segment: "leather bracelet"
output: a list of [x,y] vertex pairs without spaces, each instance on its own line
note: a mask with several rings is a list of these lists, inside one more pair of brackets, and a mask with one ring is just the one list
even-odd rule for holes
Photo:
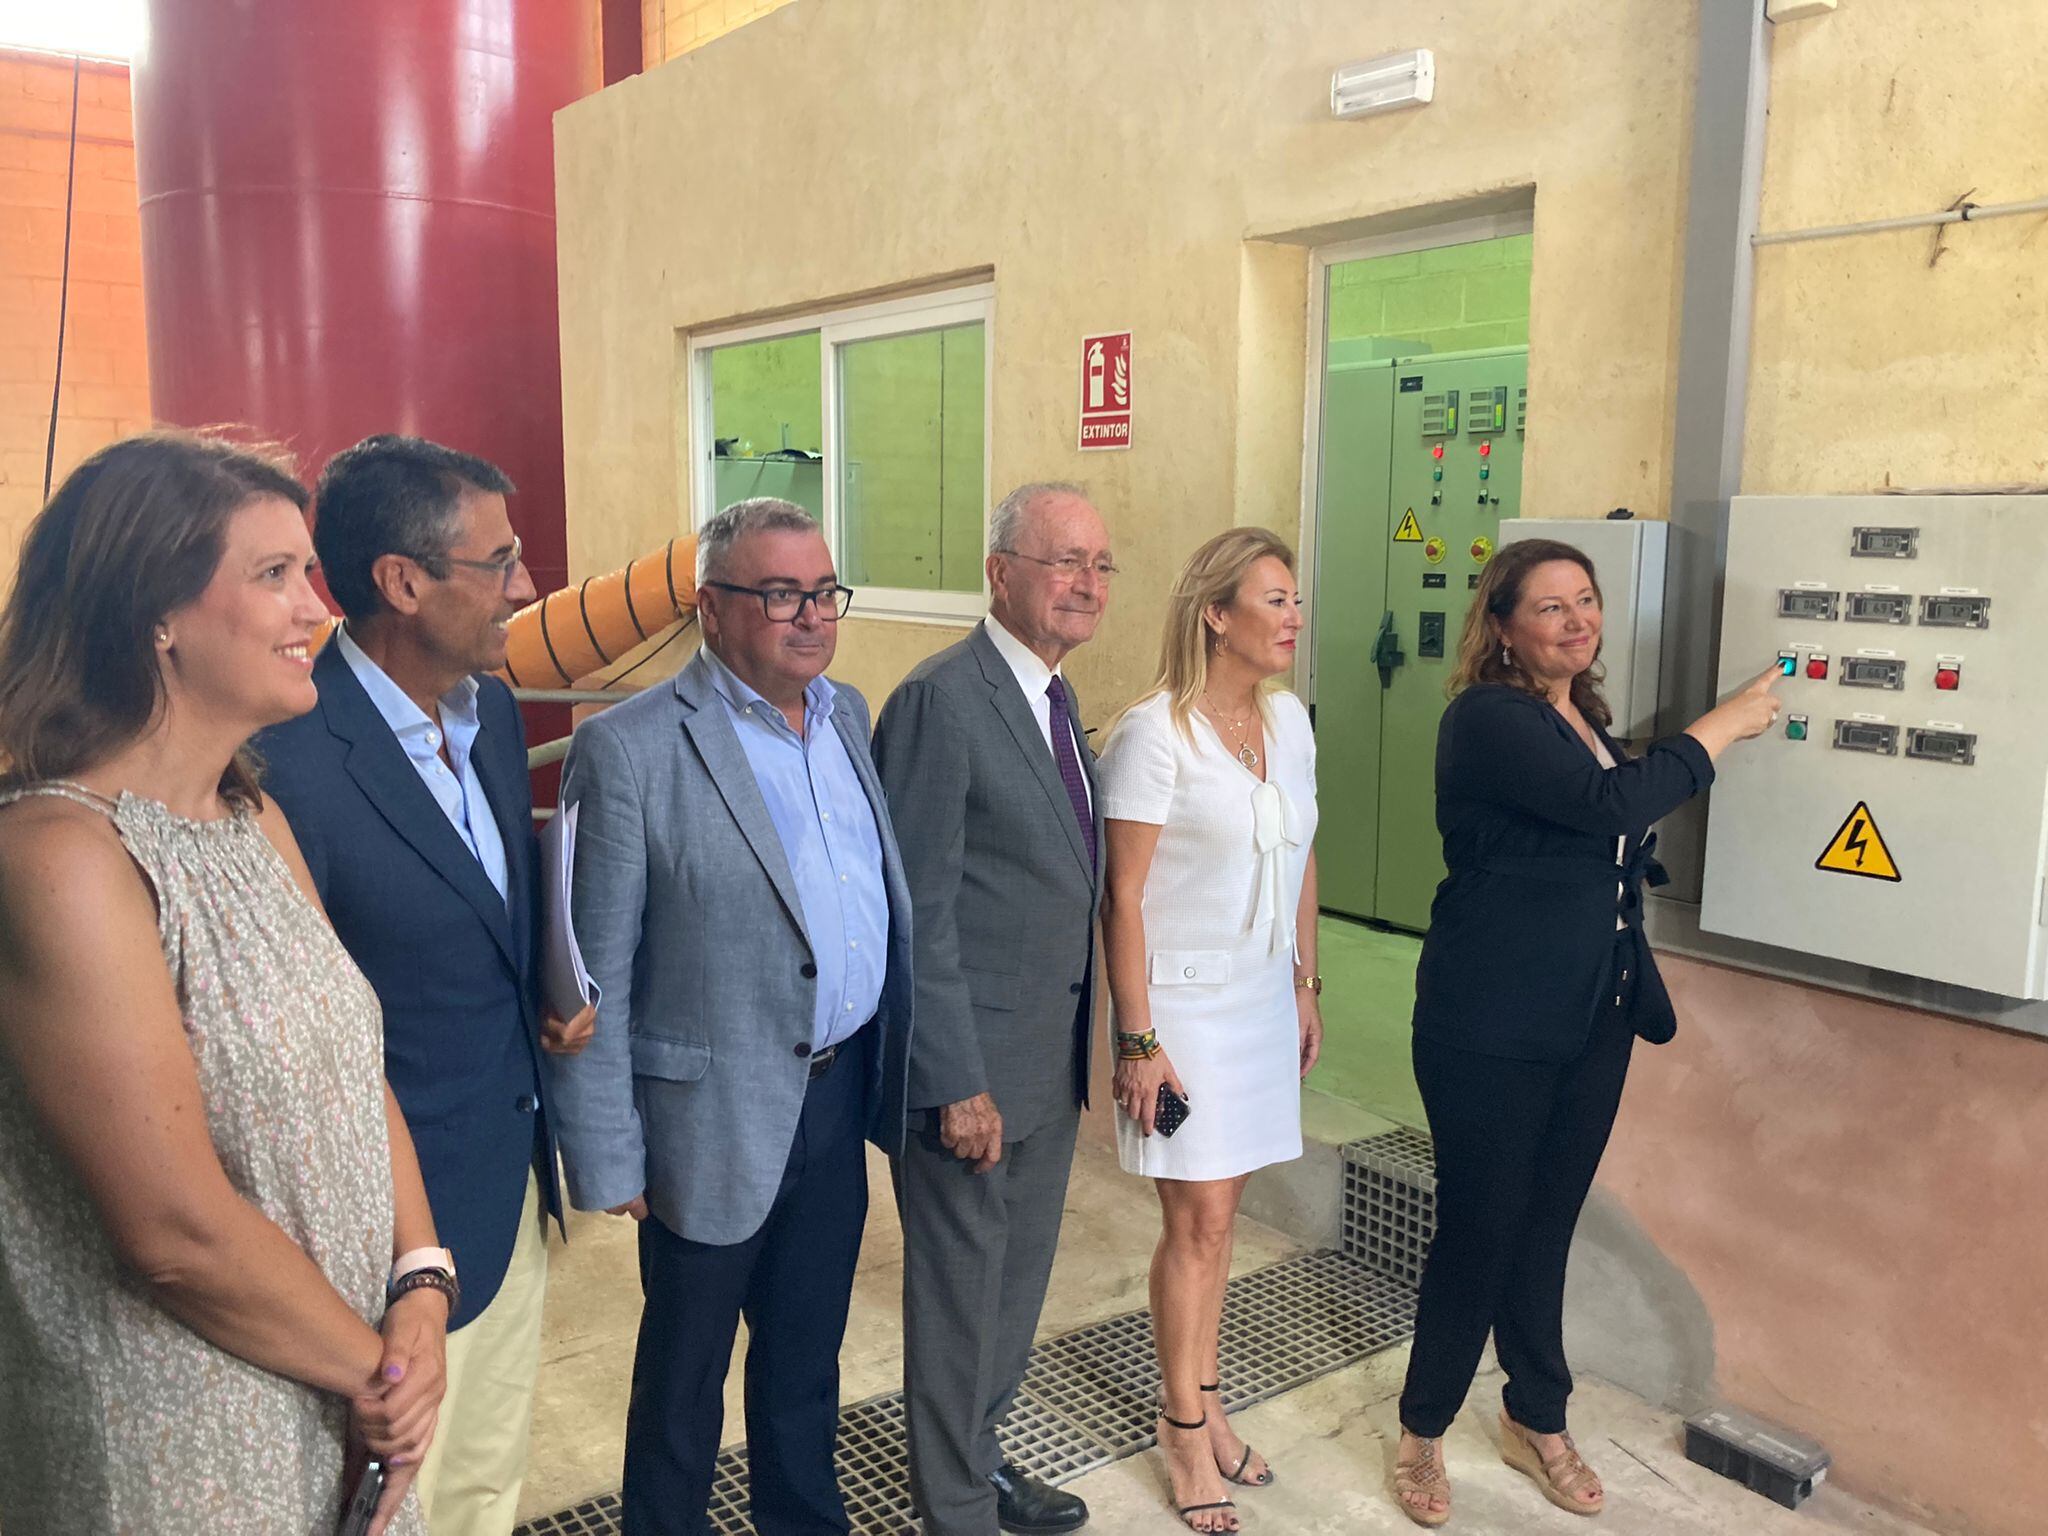
[[387,1288],[387,1308],[405,1295],[419,1289],[433,1289],[445,1296],[451,1316],[456,1309],[459,1301],[460,1288],[455,1276],[446,1270],[430,1267],[423,1267],[408,1271]]
[[1139,1033],[1117,1032],[1117,1054],[1119,1060],[1134,1061],[1148,1060],[1161,1053],[1162,1049],[1157,1040],[1155,1031],[1149,1029]]

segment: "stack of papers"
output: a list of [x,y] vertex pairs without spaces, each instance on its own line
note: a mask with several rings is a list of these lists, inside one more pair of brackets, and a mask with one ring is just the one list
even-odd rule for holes
[[547,823],[539,838],[545,911],[543,935],[543,1000],[548,1011],[560,1019],[572,1019],[585,1005],[598,1003],[600,990],[587,972],[577,943],[571,915],[575,829],[578,808],[574,805],[559,810]]

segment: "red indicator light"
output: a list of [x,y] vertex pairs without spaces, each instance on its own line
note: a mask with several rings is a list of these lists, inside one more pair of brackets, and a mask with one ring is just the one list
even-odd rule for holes
[[1959,687],[1959,670],[1954,668],[1945,667],[1937,670],[1935,677],[1935,686],[1941,691],[1956,691]]
[[1809,679],[1816,680],[1825,680],[1828,675],[1828,660],[1824,657],[1815,656],[1808,661],[1806,667],[1806,674]]
[[1442,459],[1444,456],[1444,447],[1443,443],[1439,442],[1432,447],[1432,454],[1435,459]]
[[1481,457],[1486,457],[1490,455],[1490,441],[1482,441],[1478,446],[1478,452]]

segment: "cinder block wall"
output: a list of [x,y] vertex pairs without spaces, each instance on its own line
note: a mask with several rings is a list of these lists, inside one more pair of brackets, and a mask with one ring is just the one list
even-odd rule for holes
[[[56,365],[73,74],[69,58],[0,49],[0,589],[11,581],[21,533],[42,503],[42,483]],[[87,62],[78,70],[78,143],[71,237],[70,284],[55,462],[56,480],[93,450],[150,421],[136,181],[127,67]]]
[[790,0],[643,0],[643,58],[647,69],[706,43],[786,4]]

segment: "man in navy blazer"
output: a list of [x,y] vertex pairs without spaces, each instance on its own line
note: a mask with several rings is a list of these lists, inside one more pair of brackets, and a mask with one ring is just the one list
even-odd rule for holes
[[437,1434],[416,1486],[436,1536],[510,1536],[524,1468],[546,1272],[543,1210],[561,1219],[541,1050],[573,1049],[593,1024],[588,1011],[569,1025],[541,1017],[538,990],[539,879],[523,728],[509,688],[485,674],[504,662],[507,619],[535,594],[505,508],[511,482],[490,463],[419,439],[379,435],[335,456],[316,489],[315,547],[346,621],[315,661],[316,708],[260,737],[266,788],[285,810],[337,933],[373,985],[383,1006],[386,1073],[413,1135],[442,1250],[402,1255],[396,1268],[459,1263],[460,1296],[449,1319],[448,1382]]

